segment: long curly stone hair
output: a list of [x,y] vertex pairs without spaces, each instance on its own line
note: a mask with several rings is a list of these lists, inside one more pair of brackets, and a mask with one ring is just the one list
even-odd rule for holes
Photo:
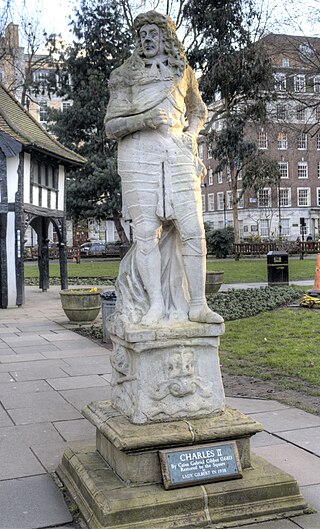
[[162,30],[164,41],[164,49],[168,56],[168,63],[176,75],[180,77],[183,73],[187,64],[187,59],[182,44],[178,38],[176,31],[176,26],[170,17],[152,10],[145,13],[142,13],[137,16],[134,21],[134,28],[136,32],[136,46],[134,54],[138,54],[140,57],[144,57],[139,33],[141,28],[146,24],[155,24]]

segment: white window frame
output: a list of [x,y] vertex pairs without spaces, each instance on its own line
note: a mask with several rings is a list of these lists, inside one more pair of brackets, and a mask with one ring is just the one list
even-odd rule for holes
[[[38,111],[39,115],[39,122],[42,123],[47,123],[48,112],[49,108],[48,101],[46,100],[40,100],[39,103]],[[43,119],[44,116],[47,119]],[[44,108],[45,106],[45,110]]]
[[210,168],[208,170],[208,184],[209,186],[213,185],[213,170],[214,169]]
[[275,83],[275,90],[281,92],[286,91],[287,86],[286,79],[286,74],[284,73],[279,72],[274,75]]
[[279,192],[278,202],[280,207],[291,207],[291,188],[287,187],[285,187],[279,189],[280,194]]
[[287,133],[282,131],[280,132],[278,132],[277,138],[277,142],[278,150],[284,150],[288,149],[288,140]]
[[320,187],[318,187],[316,188],[317,192],[317,206],[320,206]]
[[298,74],[294,76],[294,92],[299,93],[304,93],[306,90],[306,76],[303,74]]
[[[301,188],[297,188],[297,207],[310,207],[310,188],[306,188],[305,187]],[[303,203],[301,203],[301,199],[304,198],[307,200],[303,200]],[[303,198],[302,196],[303,193]]]
[[269,219],[260,219],[259,226],[259,233],[261,237],[269,237],[270,233],[270,226]]
[[203,160],[204,156],[204,143],[200,143],[198,146],[198,150],[199,158]]
[[208,211],[214,211],[214,193],[209,193],[207,197],[208,197]]
[[278,120],[286,120],[287,114],[287,109],[285,104],[281,103],[278,103],[276,109],[276,115]]
[[224,210],[224,192],[218,192],[217,195],[217,210],[222,211]]
[[232,191],[230,190],[229,189],[226,193],[226,209],[228,210],[232,210]]
[[206,210],[206,198],[204,194],[201,195],[202,205],[202,212],[205,212]]
[[223,172],[224,171],[220,170],[216,173],[217,177],[217,182],[218,184],[222,184],[223,182]]
[[289,177],[289,169],[288,162],[286,161],[281,161],[277,163],[279,164],[278,165],[280,177],[282,179],[288,179]]
[[317,164],[317,176],[319,180],[320,178],[320,161],[318,161]]
[[61,110],[62,112],[66,112],[72,105],[72,102],[70,101],[62,101],[61,104]]
[[288,218],[281,218],[281,235],[287,237],[289,237],[291,234],[291,228],[290,219]]
[[244,195],[242,195],[240,199],[239,199],[241,192],[242,194],[242,189],[238,189],[240,190],[237,190],[237,198],[238,202],[237,205],[239,209],[245,208],[244,207]]
[[308,142],[308,138],[307,133],[302,132],[298,134],[297,139],[297,149],[300,150],[307,150]]
[[[263,208],[271,207],[271,188],[263,188],[258,191],[258,207]],[[263,194],[264,196],[261,195]]]
[[207,147],[207,159],[212,159],[213,157],[213,151],[211,146],[209,144]]
[[315,75],[317,76],[314,76],[314,84],[313,89],[314,93],[318,93],[319,95],[320,91],[320,77],[319,75]]
[[268,141],[267,132],[263,130],[258,131],[257,142],[258,149],[262,150],[266,150],[268,147]]
[[282,67],[289,67],[290,65],[290,60],[287,58],[282,58]]
[[308,162],[303,160],[297,162],[297,175],[298,179],[308,179]]
[[302,105],[298,105],[296,108],[296,117],[297,121],[305,121],[306,119],[306,107]]

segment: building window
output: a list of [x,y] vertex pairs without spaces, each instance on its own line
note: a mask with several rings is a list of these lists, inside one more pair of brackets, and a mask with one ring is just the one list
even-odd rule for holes
[[218,192],[217,195],[217,209],[221,211],[222,210],[224,210],[224,193],[222,192]]
[[270,207],[271,203],[271,192],[270,188],[263,188],[265,189],[260,189],[258,193],[258,207]]
[[242,190],[238,190],[237,193],[238,208],[244,208],[244,197],[242,193]]
[[280,161],[282,162],[278,162],[278,165],[280,177],[281,179],[285,179],[289,178],[288,169],[288,162]]
[[232,209],[232,191],[227,191],[226,196],[226,206],[228,210]]
[[213,155],[212,146],[208,146],[207,151],[207,157],[208,159],[212,159],[213,157]]
[[320,206],[320,188],[317,188],[317,206]]
[[288,142],[287,133],[283,132],[279,132],[277,136],[277,139],[278,149],[287,149],[288,147]]
[[290,207],[291,205],[291,189],[289,188],[280,188],[279,193],[279,206],[284,207]]
[[305,121],[306,117],[306,108],[304,106],[300,105],[296,108],[296,119],[299,121]]
[[281,218],[281,232],[282,236],[289,237],[290,235],[290,219]]
[[286,75],[283,73],[276,73],[275,76],[275,90],[278,91],[285,91],[286,89]]
[[269,220],[267,219],[260,219],[260,226],[259,224],[260,230],[260,236],[263,237],[268,237],[269,235]]
[[1,68],[0,73],[0,83],[4,83],[4,72]]
[[33,72],[33,79],[35,82],[42,83],[46,83],[48,79],[49,75],[49,71],[47,70],[37,70]]
[[290,65],[290,60],[287,58],[283,58],[282,61],[282,66],[285,67],[289,67]]
[[306,90],[306,80],[305,75],[301,74],[299,74],[294,76],[294,92],[305,92]]
[[206,210],[205,195],[201,195],[202,203],[202,212],[205,212]]
[[310,206],[310,188],[297,188],[297,203],[298,207],[306,207]]
[[287,116],[286,107],[284,104],[278,104],[276,108],[277,118],[279,120],[285,120]]
[[303,161],[299,161],[298,164],[297,170],[298,178],[301,179],[307,179],[308,177],[308,162]]
[[217,182],[218,184],[222,184],[223,180],[223,174],[221,169],[220,171],[219,171],[215,174],[217,174]]
[[215,194],[212,193],[208,194],[208,211],[214,211],[214,195]]
[[315,110],[316,116],[316,121],[319,122],[320,120],[320,105],[318,105]]
[[315,76],[314,79],[314,93],[320,93],[320,76]]
[[44,100],[39,102],[39,121],[42,122],[46,123],[47,122],[48,114],[48,102]]
[[318,161],[317,164],[317,174],[319,180],[320,178],[320,161]]
[[307,134],[305,133],[299,133],[297,137],[297,148],[300,149],[304,150],[307,149]]
[[63,101],[62,104],[62,112],[64,112],[68,111],[68,110],[72,105],[73,104],[69,101]]
[[259,131],[258,133],[257,144],[259,149],[267,149],[267,133],[263,131]]
[[209,186],[213,185],[213,171],[211,167],[208,171],[208,184]]

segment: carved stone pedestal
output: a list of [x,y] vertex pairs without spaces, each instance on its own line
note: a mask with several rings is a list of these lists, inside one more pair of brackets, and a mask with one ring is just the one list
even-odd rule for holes
[[218,352],[219,340],[224,331],[224,324],[203,324],[188,322],[182,324],[160,325],[149,327],[140,325],[123,327],[111,322],[110,333],[113,344],[113,350],[111,361],[113,367],[112,382],[112,405],[135,424],[173,420],[180,418],[191,418],[209,416],[223,410],[225,398],[220,369]]
[[[250,453],[250,437],[263,428],[259,423],[235,410],[228,408],[223,412],[212,417],[151,424],[135,425],[112,407],[110,401],[93,402],[84,408],[83,413],[97,429],[97,445],[66,449],[58,473],[79,507],[91,529],[158,529],[223,528],[244,525],[249,522],[267,520],[291,516],[304,512],[307,506],[299,491],[296,481],[290,476]],[[163,489],[158,453],[162,448],[190,447],[194,445],[218,442],[227,440],[236,440],[243,471],[242,479],[197,485],[168,491]]]

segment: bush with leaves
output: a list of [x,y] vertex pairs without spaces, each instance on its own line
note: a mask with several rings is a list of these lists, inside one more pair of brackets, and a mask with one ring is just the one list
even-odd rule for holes
[[232,227],[227,227],[222,229],[212,230],[206,223],[206,234],[207,250],[209,254],[213,254],[218,258],[226,258],[228,255],[232,255],[234,251],[233,249],[234,243],[234,231]]
[[261,312],[269,311],[281,306],[285,305],[290,302],[301,298],[301,292],[294,287],[259,287],[261,288],[239,289],[240,290],[232,289],[225,293],[210,294],[207,298],[209,307],[222,316],[227,321],[250,317],[256,315]]

